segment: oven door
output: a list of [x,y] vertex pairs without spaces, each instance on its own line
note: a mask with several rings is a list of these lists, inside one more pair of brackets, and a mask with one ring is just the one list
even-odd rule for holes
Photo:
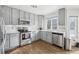
[[22,33],[21,36],[22,37],[21,40],[21,46],[24,45],[32,43],[31,42],[31,38],[30,33]]

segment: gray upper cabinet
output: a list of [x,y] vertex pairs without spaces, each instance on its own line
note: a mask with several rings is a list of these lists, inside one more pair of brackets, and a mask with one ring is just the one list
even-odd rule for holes
[[5,24],[7,25],[11,24],[11,8],[10,8],[6,6],[0,6],[0,17],[3,17],[4,19]]
[[0,6],[0,17],[2,17],[2,6]]
[[39,16],[38,14],[38,24],[40,28],[42,24],[42,23],[40,14]]
[[20,11],[20,19],[25,19],[25,12],[21,10]]
[[65,10],[66,12],[65,8],[61,8],[63,9],[59,9],[59,26],[65,26]]
[[43,16],[42,15],[38,15],[38,23],[39,27],[43,27]]
[[30,17],[31,25],[35,25],[35,15],[34,14],[30,14]]
[[12,25],[18,25],[19,14],[19,10],[18,9],[14,9],[13,7],[12,12]]
[[38,17],[39,16],[35,15],[35,25],[39,26],[38,25]]
[[25,12],[25,18],[26,20],[30,20],[30,13]]

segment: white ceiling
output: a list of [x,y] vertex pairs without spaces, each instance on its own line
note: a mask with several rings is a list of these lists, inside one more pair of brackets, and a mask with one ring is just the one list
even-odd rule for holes
[[58,9],[62,7],[63,6],[53,5],[37,5],[37,8],[30,7],[32,6],[30,5],[8,5],[9,7],[16,8],[29,12],[41,15],[45,15],[49,13],[53,12]]
[[75,9],[79,8],[79,6],[77,5],[74,6],[70,5],[63,5],[65,6],[61,5],[37,5],[37,8],[30,7],[32,6],[30,5],[7,5],[10,7],[19,9],[29,12],[41,15],[45,15],[49,13],[53,12],[61,8],[65,8],[63,7],[70,8],[77,8]]

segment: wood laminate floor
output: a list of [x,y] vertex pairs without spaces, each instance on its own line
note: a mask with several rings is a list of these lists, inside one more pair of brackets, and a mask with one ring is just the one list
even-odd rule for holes
[[31,44],[23,46],[24,47],[20,47],[16,49],[11,52],[8,53],[12,54],[50,54],[60,52],[64,52],[64,49],[57,47],[53,45],[47,43],[43,41],[39,40],[40,41],[37,41]]

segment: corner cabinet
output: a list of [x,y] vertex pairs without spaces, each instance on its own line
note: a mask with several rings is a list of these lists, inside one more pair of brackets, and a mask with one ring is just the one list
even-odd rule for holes
[[42,40],[43,40],[51,44],[52,44],[52,32],[45,31],[41,31],[41,36]]

